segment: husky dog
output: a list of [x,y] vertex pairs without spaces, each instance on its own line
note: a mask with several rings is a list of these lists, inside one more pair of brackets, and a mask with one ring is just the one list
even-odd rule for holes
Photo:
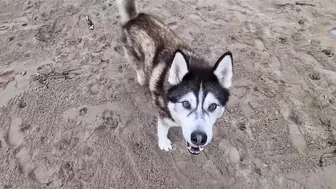
[[172,127],[178,126],[182,128],[183,136],[187,143],[187,148],[190,153],[196,155],[212,140],[213,134],[213,126],[218,118],[224,113],[225,106],[229,98],[229,87],[231,86],[233,61],[231,52],[227,52],[222,55],[213,66],[209,64],[207,60],[198,55],[185,43],[167,26],[157,18],[152,15],[138,12],[135,0],[116,0],[119,12],[121,23],[122,35],[121,39],[125,55],[129,63],[132,64],[137,76],[138,83],[141,85],[148,85],[154,102],[159,108],[157,127],[158,145],[161,150],[168,151],[172,149],[171,141],[167,137],[169,129]]

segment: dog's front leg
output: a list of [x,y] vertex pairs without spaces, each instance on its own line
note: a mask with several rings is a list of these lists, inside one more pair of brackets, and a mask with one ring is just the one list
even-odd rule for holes
[[171,142],[168,138],[168,132],[171,126],[166,123],[163,118],[159,117],[158,118],[157,130],[158,140],[158,145],[161,150],[168,151],[172,149]]

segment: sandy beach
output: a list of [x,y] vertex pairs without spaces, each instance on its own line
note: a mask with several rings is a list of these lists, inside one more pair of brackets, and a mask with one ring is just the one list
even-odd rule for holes
[[[336,0],[302,0],[298,1],[280,0],[259,1],[245,0],[172,0],[161,1],[139,0],[138,4],[141,11],[157,15],[200,54],[213,62],[228,49],[233,53],[234,71],[231,97],[224,115],[215,125],[214,139],[200,155],[194,157],[188,153],[180,128],[172,129],[169,136],[173,143],[173,150],[169,152],[161,151],[157,145],[156,126],[156,109],[152,103],[149,90],[139,85],[133,70],[124,57],[119,37],[121,32],[118,13],[114,0],[0,0],[0,189],[7,189],[157,189],[196,189],[200,188],[223,189],[336,189],[336,183],[336,27]],[[93,28],[89,28],[86,16],[93,22]]]

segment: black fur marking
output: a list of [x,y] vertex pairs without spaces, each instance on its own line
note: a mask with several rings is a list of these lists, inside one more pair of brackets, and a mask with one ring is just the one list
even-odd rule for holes
[[159,117],[163,118],[167,118],[173,121],[175,121],[172,117],[168,109],[167,108],[163,108],[159,107]]
[[[204,93],[203,98],[210,92],[217,98],[222,106],[225,106],[230,96],[229,91],[221,86],[217,78],[214,74],[214,68],[209,66],[205,61],[197,59],[191,57],[189,60],[189,71],[184,77],[180,83],[169,88],[167,97],[170,102],[176,103],[185,95],[190,92],[194,92],[194,93],[198,100],[198,95],[200,88],[202,82],[202,89]],[[221,60],[227,55],[231,55],[231,52],[226,52],[219,60],[214,67],[216,67]]]

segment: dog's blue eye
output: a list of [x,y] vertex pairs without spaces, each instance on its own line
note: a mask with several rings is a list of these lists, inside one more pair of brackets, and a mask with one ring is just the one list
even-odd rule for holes
[[210,106],[208,107],[208,111],[212,112],[215,111],[218,105],[214,103],[210,104]]
[[190,103],[187,101],[183,101],[182,104],[183,107],[187,109],[190,109],[191,107]]

